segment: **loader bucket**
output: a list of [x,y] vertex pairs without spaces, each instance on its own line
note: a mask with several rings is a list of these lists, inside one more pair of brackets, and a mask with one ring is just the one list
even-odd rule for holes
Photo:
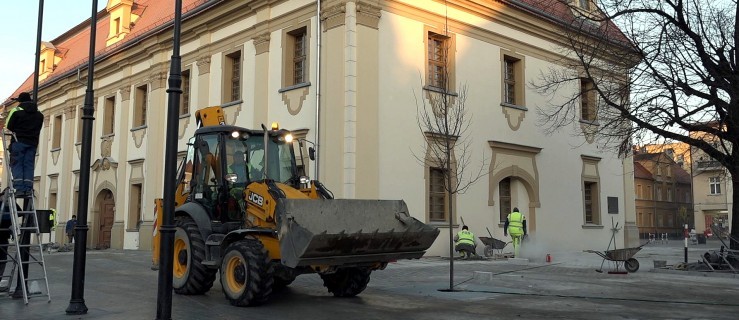
[[289,267],[313,265],[359,265],[393,261],[399,259],[409,259],[420,258],[431,245],[439,234],[439,230],[429,226],[410,216],[405,202],[401,200],[361,200],[339,199],[279,199],[277,207],[277,212],[280,223],[279,235],[282,263]]

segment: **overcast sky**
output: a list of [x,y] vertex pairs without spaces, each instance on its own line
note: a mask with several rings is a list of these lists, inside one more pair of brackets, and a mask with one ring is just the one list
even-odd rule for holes
[[[34,70],[35,46],[37,30],[38,0],[0,0],[0,10],[3,14],[0,37],[1,48],[0,53],[0,102],[6,100],[23,82]],[[77,25],[90,18],[93,1],[77,0],[44,0],[44,13],[42,31],[42,41],[50,41]],[[104,9],[108,0],[98,0],[98,10]]]

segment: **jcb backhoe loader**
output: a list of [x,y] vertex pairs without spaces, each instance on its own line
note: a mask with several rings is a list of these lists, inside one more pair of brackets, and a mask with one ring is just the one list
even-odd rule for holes
[[[220,107],[209,107],[196,112],[196,118],[200,126],[189,141],[187,153],[180,166],[176,194],[173,287],[177,294],[203,294],[211,288],[219,271],[223,292],[233,306],[251,306],[265,302],[273,290],[287,286],[300,274],[318,273],[330,293],[338,297],[356,296],[366,288],[372,271],[385,268],[388,262],[399,259],[421,258],[440,232],[410,216],[403,200],[337,200],[319,181],[310,181],[299,175],[290,132],[276,128],[257,130],[225,125]],[[158,265],[159,235],[155,229],[154,246],[154,264]],[[157,199],[157,212],[161,213],[161,199]],[[162,225],[160,216],[156,225]]]

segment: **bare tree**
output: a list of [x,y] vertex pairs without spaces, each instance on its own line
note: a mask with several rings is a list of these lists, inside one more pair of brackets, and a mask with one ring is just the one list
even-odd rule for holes
[[[739,33],[737,0],[703,1],[699,0],[531,0],[562,7],[568,16],[558,18],[563,35],[561,68],[554,68],[531,85],[538,91],[555,97],[572,93],[563,100],[554,98],[545,106],[540,106],[540,115],[548,130],[558,130],[569,125],[580,126],[583,134],[596,136],[603,145],[616,146],[621,153],[628,153],[632,144],[682,142],[702,151],[725,167],[730,175],[734,191],[739,189],[739,71],[736,66],[739,59],[736,44]],[[739,208],[732,206],[731,249],[739,249]],[[588,114],[588,102],[596,106],[593,117]],[[735,191],[730,202],[737,203],[739,196]]]
[[449,228],[450,274],[449,291],[453,291],[454,250],[453,231],[454,204],[452,200],[455,194],[462,194],[485,174],[485,160],[484,156],[479,169],[475,170],[471,168],[472,139],[468,137],[471,121],[471,115],[466,107],[467,86],[462,84],[454,93],[450,87],[449,82],[448,44],[444,43],[441,47],[437,48],[438,59],[441,63],[434,66],[429,66],[429,74],[426,87],[421,90],[420,96],[414,92],[417,109],[417,124],[425,140],[424,156],[414,155],[421,164],[435,169],[437,173],[441,173],[443,177],[443,189],[446,199],[448,224]]

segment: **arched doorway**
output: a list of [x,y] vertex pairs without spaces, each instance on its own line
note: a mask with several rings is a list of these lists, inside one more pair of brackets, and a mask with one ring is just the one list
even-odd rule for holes
[[112,192],[108,189],[104,189],[98,196],[97,199],[98,207],[96,208],[98,212],[98,233],[97,231],[98,236],[96,248],[103,249],[111,248],[112,229],[115,215],[115,200]]

